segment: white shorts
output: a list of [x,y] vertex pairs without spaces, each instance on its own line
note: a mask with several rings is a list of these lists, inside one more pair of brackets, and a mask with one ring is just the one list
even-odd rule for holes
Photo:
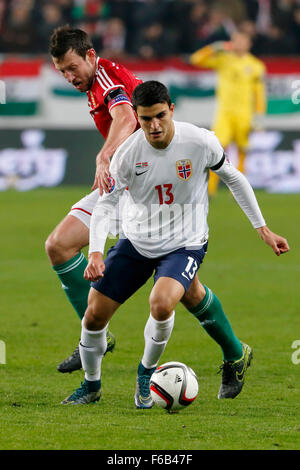
[[[100,196],[98,188],[92,192],[84,197],[72,206],[70,211],[67,215],[72,215],[77,218],[86,226],[90,229],[90,222],[92,213],[97,201]],[[124,191],[116,208],[110,219],[110,232],[115,236],[120,233],[121,227],[121,214],[127,200],[127,191]]]

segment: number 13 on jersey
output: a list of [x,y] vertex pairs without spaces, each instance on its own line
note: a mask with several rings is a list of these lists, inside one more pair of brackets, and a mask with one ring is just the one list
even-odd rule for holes
[[172,204],[174,200],[174,196],[172,192],[171,193],[172,188],[172,184],[165,184],[161,185],[158,185],[154,188],[158,191],[159,203],[160,205],[165,204]]

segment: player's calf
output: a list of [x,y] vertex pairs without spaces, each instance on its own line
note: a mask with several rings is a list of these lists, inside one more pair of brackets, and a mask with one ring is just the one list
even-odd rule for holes
[[[82,364],[78,345],[71,355],[64,360],[57,366],[57,370],[62,373],[71,373],[78,370],[82,369]],[[108,329],[106,333],[107,346],[104,355],[105,356],[107,352],[113,352],[115,348],[116,342],[115,337]]]

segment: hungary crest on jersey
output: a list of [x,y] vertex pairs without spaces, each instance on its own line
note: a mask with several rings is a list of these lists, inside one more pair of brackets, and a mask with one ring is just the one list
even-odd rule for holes
[[176,169],[177,175],[180,179],[184,180],[188,180],[191,177],[192,173],[192,165],[191,160],[187,159],[183,160],[180,160],[176,161]]

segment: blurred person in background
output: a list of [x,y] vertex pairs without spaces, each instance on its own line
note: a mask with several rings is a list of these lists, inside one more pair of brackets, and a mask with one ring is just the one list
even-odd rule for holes
[[246,14],[246,19],[247,19],[254,22],[255,24],[258,15],[259,7],[259,0],[245,0],[243,1],[244,5]]
[[72,17],[75,23],[78,21],[96,21],[101,18],[108,18],[110,13],[109,2],[104,0],[73,0]]
[[[110,159],[120,144],[138,128],[137,118],[131,103],[131,96],[134,89],[141,81],[123,66],[97,56],[89,37],[84,31],[66,26],[55,29],[51,37],[49,49],[54,65],[67,81],[79,91],[87,94],[90,111],[97,128],[106,141],[96,157],[96,173],[92,192],[73,205],[66,217],[60,222],[46,240],[46,252],[68,298],[79,318],[83,318],[87,305],[90,283],[84,279],[83,274],[87,264],[87,260],[81,251],[89,242],[89,229],[92,212],[101,192],[110,190],[109,169]],[[80,369],[81,365],[79,346],[71,355],[58,366],[59,371],[65,373]],[[107,336],[108,350],[113,351],[115,343],[113,335],[108,331]],[[110,231],[116,235],[118,216],[111,214],[115,221],[115,226]]]
[[257,9],[255,19],[254,19],[258,35],[255,39],[256,45],[259,44],[259,47],[254,47],[253,49],[256,53],[264,55],[278,55],[295,54],[297,50],[292,31],[293,17],[293,13],[299,4],[299,0],[279,0],[275,1],[269,0],[261,0],[257,2]]
[[284,31],[288,32],[289,26],[291,25],[293,18],[293,14],[294,10],[299,4],[299,0],[276,0],[278,1],[269,2],[270,4],[269,9],[270,7],[270,14],[271,20],[269,25],[274,24],[280,26]]
[[63,16],[65,22],[69,22],[71,20],[72,16],[72,12],[74,4],[74,0],[55,0],[56,5],[60,8],[62,16]]
[[[183,54],[190,53],[200,46],[202,44],[203,36],[202,31],[204,26],[208,19],[208,8],[204,0],[176,0],[170,9],[169,19],[169,23],[177,32],[176,51]],[[180,28],[178,28],[178,18],[180,18]]]
[[262,35],[262,41],[261,52],[264,56],[293,55],[296,51],[296,46],[294,42],[294,39],[290,33],[284,30],[284,28],[280,25],[275,24],[271,24],[267,31],[265,35]]
[[251,41],[251,50],[250,50],[253,55],[259,55],[262,53],[265,41],[265,36],[258,32],[257,29],[255,21],[248,19],[246,19],[239,24],[239,29],[240,31],[245,33],[250,37]]
[[201,41],[199,41],[198,46],[199,47],[209,44],[216,41],[229,41],[231,33],[235,30],[235,26],[233,21],[229,15],[229,13],[224,7],[217,3],[214,7],[209,8],[207,21],[206,21],[201,29]]
[[136,42],[136,47],[135,52],[141,59],[148,60],[152,60],[158,58],[160,59],[172,55],[175,51],[173,38],[169,31],[165,29],[161,23],[156,22],[151,24],[141,31],[140,35]]
[[[216,41],[227,41],[238,25],[248,20],[255,24],[256,36],[252,38],[253,43],[252,52],[264,55],[276,55],[295,54],[299,49],[298,16],[299,0],[228,0],[224,1],[194,0],[174,0],[170,1],[148,0],[32,0],[0,0],[0,42],[1,52],[25,53],[29,54],[39,52],[47,53],[46,37],[49,30],[61,18],[60,24],[68,23],[86,30],[90,36],[97,51],[102,49],[102,41],[107,42],[105,56],[113,55],[122,58],[125,50],[126,55],[138,55],[137,44],[142,48],[141,57],[146,58],[164,57],[168,54],[190,54],[197,49]],[[151,25],[161,25],[163,35],[157,35],[163,40],[160,50],[156,47]],[[143,39],[145,43],[145,48],[142,43]]]
[[[155,38],[151,38],[147,39],[147,36],[153,36],[153,34],[147,31],[150,26],[156,24],[162,25],[163,30],[168,30],[169,29],[168,22],[168,14],[170,6],[170,2],[168,2],[157,0],[134,0],[130,2],[124,2],[126,5],[127,12],[125,13],[127,17],[126,24],[128,34],[127,39],[127,43],[128,53],[132,55],[139,55],[138,49],[142,46],[142,41],[149,42],[155,42]],[[152,53],[146,52],[147,57]],[[164,31],[162,37],[166,36]],[[151,45],[148,49],[150,52]],[[162,43],[160,47],[164,47]]]
[[166,23],[169,6],[169,2],[158,0],[132,0],[132,6],[131,11],[132,19],[137,29],[142,29],[146,27],[150,24],[158,22]]
[[111,18],[106,22],[102,36],[102,46],[101,53],[102,57],[117,60],[124,60],[126,56],[125,48],[126,40],[126,30],[125,26],[123,22],[120,18]]
[[20,1],[21,0],[15,1],[10,4],[7,4],[8,11],[7,12],[7,19],[4,23],[2,36],[3,52],[26,53],[30,52],[31,53],[36,51],[36,43],[35,30],[32,19],[32,10],[33,2],[32,0]]
[[[251,47],[251,39],[247,33],[238,31],[232,35],[231,41],[218,41],[204,47],[195,52],[190,58],[191,63],[198,67],[211,68],[216,70],[218,77],[218,83],[216,92],[217,102],[217,111],[212,128],[225,149],[231,143],[235,143],[238,150],[238,171],[245,172],[245,161],[250,131],[254,128],[259,129],[262,125],[262,118],[266,110],[266,101],[264,81],[265,67],[263,63],[249,52]],[[219,177],[210,171],[209,186],[209,195],[212,196],[217,192]]]
[[7,6],[5,0],[0,0],[0,53],[4,49],[3,38],[5,21],[6,19]]
[[48,47],[49,37],[55,28],[59,27],[65,20],[62,13],[62,9],[56,4],[52,2],[46,2],[42,7],[40,13],[40,20],[36,26],[37,38],[37,46],[40,52],[46,52]]
[[293,15],[292,22],[290,32],[293,38],[295,49],[296,54],[300,54],[300,5],[294,10]]
[[101,0],[73,0],[73,6],[71,14],[71,20],[70,22],[78,28],[84,30],[89,36],[96,51],[102,51],[103,47],[102,38],[105,32],[107,22],[110,17],[110,7],[107,1]]

